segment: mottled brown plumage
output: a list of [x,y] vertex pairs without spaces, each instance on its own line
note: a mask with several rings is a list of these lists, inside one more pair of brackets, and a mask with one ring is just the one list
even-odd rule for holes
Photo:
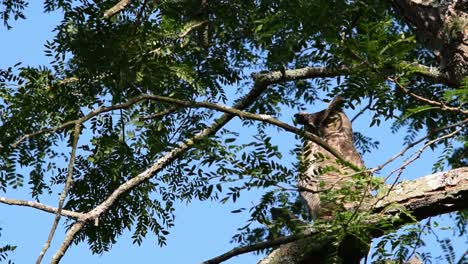
[[[300,176],[298,180],[298,186],[311,191],[302,191],[301,195],[305,202],[310,213],[314,219],[323,217],[328,215],[327,210],[333,210],[333,208],[324,208],[324,204],[320,203],[320,194],[314,192],[328,189],[339,188],[348,178],[346,176],[355,172],[351,168],[336,163],[336,158],[322,147],[311,141],[306,141],[303,156],[303,165],[304,171]],[[359,167],[364,167],[364,163],[354,145],[353,138],[352,124],[341,108],[343,101],[343,97],[336,97],[330,104],[328,108],[319,112],[311,114],[305,113],[300,113],[295,116],[298,123],[303,124],[306,131],[313,133],[321,137],[324,141],[343,155],[346,160]]]
[[[311,141],[305,143],[302,160],[303,172],[300,174],[297,185],[305,190],[300,193],[312,217],[316,219],[331,220],[333,216],[333,212],[338,209],[348,209],[352,205],[341,203],[340,199],[325,201],[321,201],[320,195],[322,191],[338,189],[353,178],[347,176],[356,172],[348,166],[336,162],[337,158],[317,144]],[[327,109],[312,114],[304,113],[295,114],[297,122],[304,125],[306,131],[313,133],[320,137],[329,145],[339,152],[346,160],[358,167],[364,167],[364,164],[359,153],[356,149],[353,142],[353,134],[351,122],[342,110],[343,97],[336,97],[330,104]],[[352,235],[346,235],[337,248],[338,254],[343,264],[357,264],[360,260],[368,251],[368,244],[358,239]]]

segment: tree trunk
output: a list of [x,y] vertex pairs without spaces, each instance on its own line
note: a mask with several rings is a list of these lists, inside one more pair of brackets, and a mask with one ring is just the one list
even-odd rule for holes
[[393,0],[393,5],[396,11],[406,23],[412,27],[416,34],[427,48],[433,51],[439,64],[440,69],[458,86],[464,77],[468,76],[468,0],[462,0],[441,1],[421,0]]

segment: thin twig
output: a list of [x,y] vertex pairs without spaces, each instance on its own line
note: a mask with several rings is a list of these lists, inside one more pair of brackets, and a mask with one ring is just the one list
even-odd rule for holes
[[[143,13],[145,8],[146,8],[147,2],[149,0],[144,0],[144,1],[139,11],[136,16],[135,23],[135,32],[137,27],[138,28],[140,26],[142,18]],[[158,1],[153,1],[156,2]]]
[[426,228],[430,227],[431,223],[431,221],[432,217],[429,217],[425,225],[422,226],[418,231],[418,236],[416,242],[414,244],[413,249],[411,254],[409,254],[410,257],[415,256],[417,253],[418,246],[421,246],[417,244],[422,241],[421,238],[423,233]]
[[468,118],[465,119],[457,123],[446,126],[429,131],[426,135],[415,141],[409,144],[402,150],[398,153],[380,165],[369,170],[369,172],[373,174],[374,173],[379,171],[393,161],[402,156],[410,149],[417,145],[432,135],[440,131],[451,128],[463,125],[463,124],[468,123]]
[[75,121],[70,121],[66,122],[61,125],[51,128],[45,128],[38,131],[32,132],[34,133],[27,134],[22,137],[14,143],[12,145],[13,148],[16,148],[19,144],[28,139],[42,134],[53,133],[63,129],[76,123],[77,120],[73,120]]
[[435,139],[428,142],[415,153],[412,156],[405,160],[405,161],[401,166],[389,173],[389,175],[385,178],[387,179],[392,175],[397,172],[400,172],[395,180],[396,182],[401,174],[401,173],[407,166],[419,158],[424,150],[431,145],[440,141],[454,136],[459,133],[462,129],[463,128],[459,128],[459,129]]
[[405,93],[419,100],[434,106],[437,106],[439,109],[447,111],[457,112],[465,114],[468,114],[468,111],[460,108],[461,107],[453,107],[445,105],[444,103],[428,99],[412,92],[407,89],[396,80],[396,79],[388,77],[387,79],[395,83],[397,87],[398,87]]
[[352,118],[350,122],[352,123],[367,110],[372,106],[372,97],[369,98],[369,103],[363,108]]
[[167,109],[160,112],[158,112],[153,114],[140,117],[139,120],[144,121],[142,120],[155,119],[160,118],[167,115],[171,114],[177,111],[181,107],[174,107]]
[[[464,120],[464,121],[434,130],[430,132],[425,136],[418,140],[410,144],[404,149],[396,155],[391,158],[384,163],[372,169],[366,171],[371,175],[377,171],[381,170],[384,167],[393,161],[397,158],[404,155],[406,151],[418,144],[430,136],[439,131],[458,126],[464,123],[468,122],[468,118]],[[347,224],[349,224],[356,214],[361,207],[368,192],[371,183],[371,179],[369,179],[367,188],[364,193],[360,200],[358,205],[355,209],[354,213],[350,218]],[[427,148],[427,143],[424,147],[417,152],[417,157],[408,162],[408,160],[398,169],[402,169],[418,158],[422,153],[425,148]],[[442,140],[446,135],[444,136],[429,142],[429,146],[439,140]],[[401,171],[396,180],[393,184],[391,188],[395,185],[401,175]],[[386,177],[385,182],[398,168],[392,172]],[[342,181],[343,177],[338,180],[338,181]],[[355,173],[350,176],[352,176],[359,173]]]
[[73,137],[71,154],[69,162],[66,182],[63,190],[59,198],[59,202],[55,218],[48,236],[47,240],[44,245],[36,261],[36,264],[40,264],[46,252],[50,246],[52,240],[59,223],[61,217],[61,213],[66,197],[71,186],[73,181],[73,173],[74,165],[76,157],[76,152],[79,138],[81,130],[81,123],[76,123],[75,125]]

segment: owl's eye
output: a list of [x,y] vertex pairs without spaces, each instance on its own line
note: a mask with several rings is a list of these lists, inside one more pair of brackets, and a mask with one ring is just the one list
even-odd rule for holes
[[339,115],[333,115],[335,116],[331,116],[327,121],[326,125],[327,129],[339,129],[341,125],[341,117],[340,119]]

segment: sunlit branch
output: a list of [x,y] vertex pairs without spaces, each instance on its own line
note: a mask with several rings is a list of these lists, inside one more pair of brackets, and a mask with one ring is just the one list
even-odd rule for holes
[[128,5],[130,4],[131,0],[121,0],[115,5],[111,8],[105,11],[103,17],[106,18],[106,19],[111,17],[125,9],[127,6]]
[[185,30],[179,34],[179,38],[183,38],[192,32],[193,30],[198,28],[208,23],[210,21],[206,20],[204,20],[199,22],[198,22],[192,25]]
[[70,228],[67,232],[64,241],[63,241],[61,246],[52,257],[51,264],[55,264],[60,262],[60,260],[68,249],[77,233],[82,229],[85,223],[85,221],[81,220],[77,220]]
[[[20,206],[31,207],[45,212],[52,213],[56,214],[58,210],[54,207],[46,205],[43,204],[38,202],[25,200],[11,199],[3,197],[0,197],[0,203],[11,205]],[[75,218],[79,218],[83,216],[84,215],[83,213],[66,210],[62,209],[60,213],[62,215],[68,217]]]
[[430,67],[422,64],[416,63],[412,63],[404,62],[403,60],[402,64],[406,66],[410,66],[413,71],[417,74],[428,77],[438,82],[445,84],[449,86],[456,86],[459,85],[445,74],[440,71],[437,67]]

